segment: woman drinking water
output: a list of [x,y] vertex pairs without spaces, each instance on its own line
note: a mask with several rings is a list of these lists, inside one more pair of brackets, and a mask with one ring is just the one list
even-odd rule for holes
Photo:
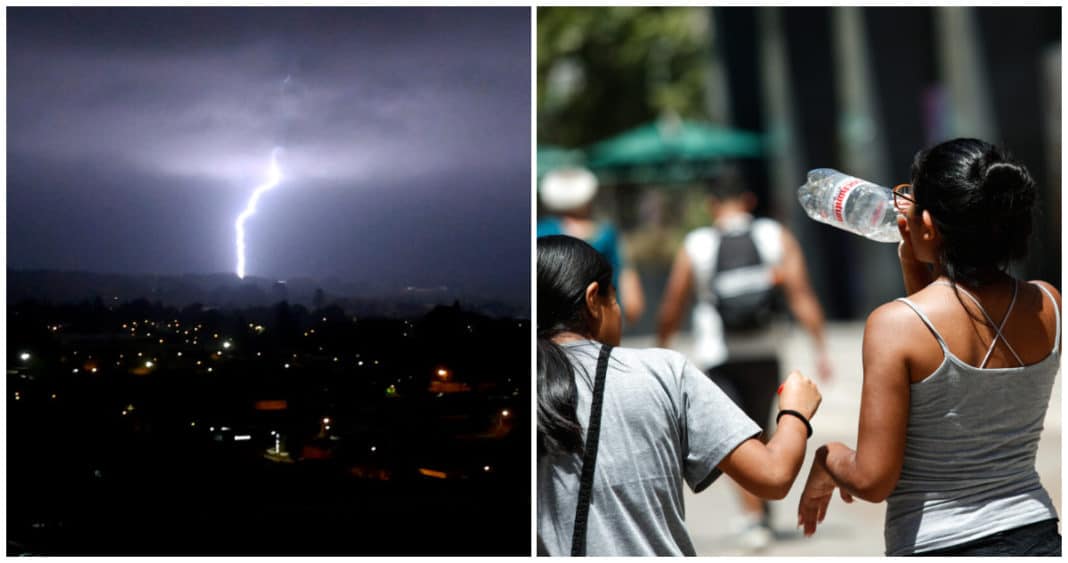
[[1054,379],[1059,369],[1060,295],[1048,282],[1016,280],[1007,270],[1007,263],[1026,254],[1037,188],[1027,169],[997,147],[975,139],[956,139],[916,154],[909,183],[894,188],[902,238],[899,253],[907,297],[880,306],[868,318],[863,341],[864,377],[856,451],[837,441],[819,448],[800,503],[798,521],[810,535],[824,518],[835,487],[847,503],[855,497],[872,502],[887,502],[884,536],[888,555],[1061,555],[1056,511],[1035,470],[1035,457]]

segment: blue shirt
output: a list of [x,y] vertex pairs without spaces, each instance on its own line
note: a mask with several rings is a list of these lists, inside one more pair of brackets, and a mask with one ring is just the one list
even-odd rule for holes
[[[617,230],[610,223],[601,222],[593,236],[585,241],[604,256],[609,262],[613,270],[612,284],[618,291],[619,275],[624,266],[622,252]],[[562,221],[557,217],[545,217],[536,224],[536,237],[555,235],[569,235],[564,230]],[[623,303],[620,296],[619,301]]]

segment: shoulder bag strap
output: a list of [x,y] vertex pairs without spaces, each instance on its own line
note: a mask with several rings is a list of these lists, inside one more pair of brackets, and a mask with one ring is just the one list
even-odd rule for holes
[[571,556],[586,556],[586,537],[588,516],[592,497],[592,488],[598,448],[602,407],[608,361],[612,346],[603,344],[599,355],[590,412],[590,416],[586,438],[584,444],[584,452],[580,486],[573,532]]

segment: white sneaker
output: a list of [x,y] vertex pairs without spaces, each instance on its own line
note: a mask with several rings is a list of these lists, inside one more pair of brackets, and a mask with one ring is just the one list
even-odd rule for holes
[[772,542],[774,538],[773,532],[767,527],[759,523],[757,523],[740,533],[737,538],[738,543],[742,548],[753,551],[759,551],[769,546]]
[[749,530],[755,526],[762,525],[762,518],[752,513],[743,512],[730,518],[728,522],[728,526],[729,532],[733,535],[739,535]]

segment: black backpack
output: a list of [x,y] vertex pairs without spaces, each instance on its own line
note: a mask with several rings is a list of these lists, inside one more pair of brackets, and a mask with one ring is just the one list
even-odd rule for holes
[[767,328],[771,323],[776,312],[778,291],[772,280],[772,267],[763,261],[750,230],[742,232],[729,234],[719,231],[720,239],[715,267],[710,281],[714,304],[722,320],[726,331],[747,331]]

